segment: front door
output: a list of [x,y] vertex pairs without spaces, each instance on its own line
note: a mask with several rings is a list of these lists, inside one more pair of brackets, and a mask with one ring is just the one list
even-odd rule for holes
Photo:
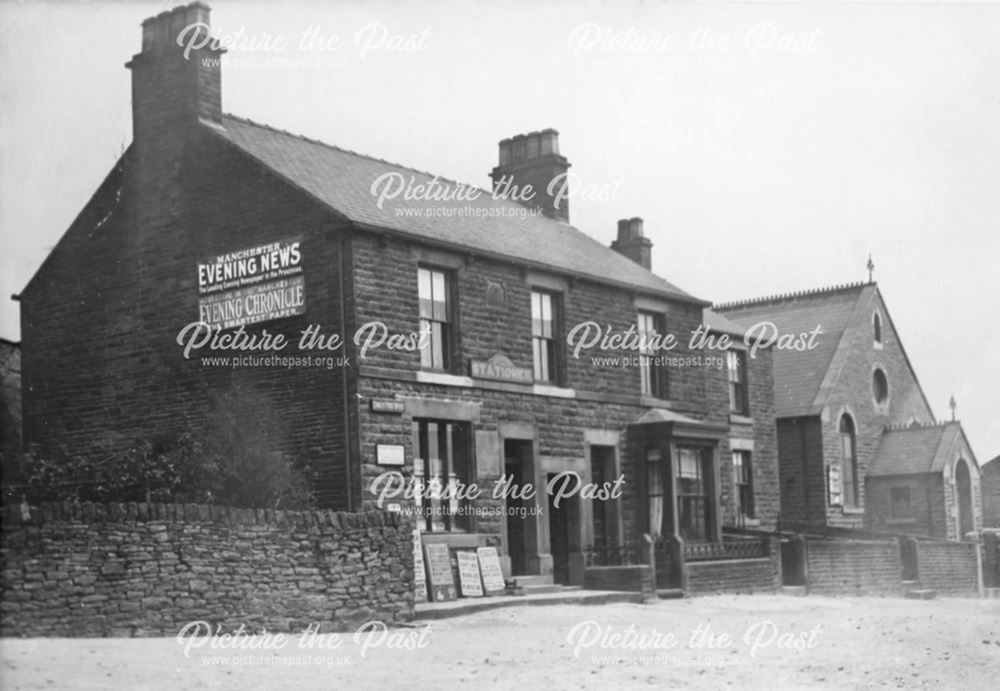
[[[555,497],[554,493],[547,493],[548,497],[549,526],[550,538],[550,549],[553,561],[553,581],[559,584],[570,585],[570,554],[573,549],[573,540],[571,536],[571,528],[578,524],[579,508],[577,496],[567,497],[561,497],[557,508],[554,501]],[[557,476],[553,474],[548,477],[550,481]]]
[[533,446],[531,441],[513,440],[505,440],[505,473],[510,481],[507,486],[516,490],[505,497],[506,519],[507,552],[510,559],[512,576],[527,575],[527,503],[517,496],[530,480],[530,460]]

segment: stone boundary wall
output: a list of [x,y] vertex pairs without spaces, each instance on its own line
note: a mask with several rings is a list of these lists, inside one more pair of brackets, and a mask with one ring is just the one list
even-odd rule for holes
[[412,620],[414,610],[412,520],[387,512],[278,511],[189,504],[124,504],[60,503],[29,508],[5,506],[0,547],[0,633],[4,636],[172,636],[191,621],[204,621],[223,630],[297,632],[318,624],[321,631],[346,630],[371,619],[389,623]]
[[809,593],[832,595],[898,595],[900,591],[902,569],[899,544],[897,540],[876,541],[819,540],[808,539],[806,547],[806,569]]
[[918,580],[922,587],[934,589],[940,593],[950,595],[979,595],[978,563],[976,551],[980,548],[979,543],[969,542],[935,542],[917,541],[918,563]]

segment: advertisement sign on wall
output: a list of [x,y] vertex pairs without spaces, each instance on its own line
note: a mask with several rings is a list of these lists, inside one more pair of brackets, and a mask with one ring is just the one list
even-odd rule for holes
[[302,265],[301,237],[295,237],[214,256],[198,264],[199,320],[213,327],[227,328],[270,321],[305,313],[305,289]]

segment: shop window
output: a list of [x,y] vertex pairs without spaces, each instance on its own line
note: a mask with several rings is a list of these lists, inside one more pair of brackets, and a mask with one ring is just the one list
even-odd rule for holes
[[471,481],[472,474],[470,431],[468,423],[463,423],[435,420],[415,420],[412,425],[415,454],[414,467],[415,500],[420,528],[430,532],[453,531],[466,531],[471,529],[468,503],[463,496]]

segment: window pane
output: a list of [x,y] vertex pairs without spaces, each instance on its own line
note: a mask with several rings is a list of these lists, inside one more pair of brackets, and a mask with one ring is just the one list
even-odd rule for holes
[[662,473],[662,461],[657,457],[647,463],[647,488],[649,507],[649,526],[651,534],[655,537],[661,535],[663,530],[664,502],[664,491]]
[[420,307],[420,317],[429,318],[433,316],[432,301],[432,284],[431,273],[428,269],[420,268],[418,271],[418,291]]
[[444,348],[443,327],[440,322],[432,322],[432,334],[431,338],[432,348],[432,367],[439,368],[444,368],[443,352]]
[[536,292],[531,292],[532,333],[533,336],[541,336],[541,321],[542,317],[541,310],[541,295]]
[[422,367],[433,367],[433,356],[434,350],[433,341],[433,328],[430,321],[426,319],[420,319],[420,326],[421,332],[430,331],[432,336],[420,349]]
[[444,273],[439,271],[432,271],[432,278],[433,319],[440,321],[448,321],[447,298],[446,279]]

